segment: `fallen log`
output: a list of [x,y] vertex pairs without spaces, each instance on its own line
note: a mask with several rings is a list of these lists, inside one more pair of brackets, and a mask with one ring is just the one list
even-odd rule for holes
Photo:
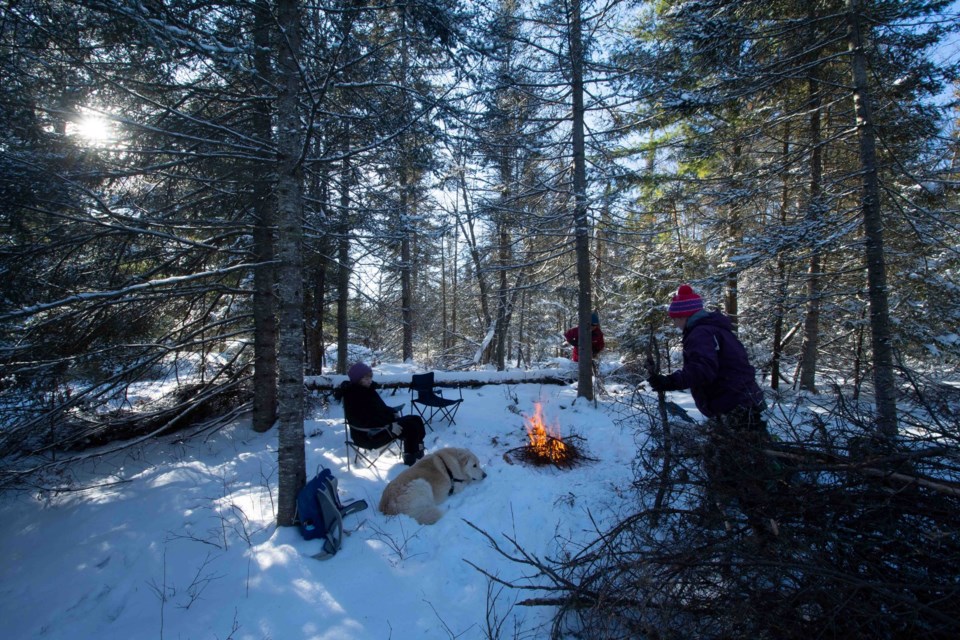
[[[576,380],[576,370],[544,369],[534,370],[514,370],[498,372],[447,372],[435,371],[435,386],[443,388],[472,388],[489,385],[518,384],[537,384],[566,385]],[[348,378],[344,375],[332,374],[326,375],[305,377],[304,384],[308,391],[327,392],[335,390]],[[409,389],[413,373],[395,374],[387,374],[375,373],[374,379],[381,389]]]

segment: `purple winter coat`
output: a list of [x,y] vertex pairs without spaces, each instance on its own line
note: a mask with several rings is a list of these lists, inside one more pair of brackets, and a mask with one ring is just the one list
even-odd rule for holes
[[688,319],[683,335],[683,368],[667,376],[671,389],[678,390],[689,388],[698,410],[707,418],[726,413],[739,406],[752,407],[762,402],[763,394],[755,379],[755,369],[749,362],[745,348],[734,333],[730,320],[720,312],[699,311]]

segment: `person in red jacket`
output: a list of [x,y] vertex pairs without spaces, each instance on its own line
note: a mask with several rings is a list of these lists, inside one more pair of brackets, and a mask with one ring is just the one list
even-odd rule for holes
[[[591,316],[591,338],[592,352],[594,359],[605,348],[604,335],[600,327],[598,312],[593,312]],[[564,333],[564,337],[567,342],[573,346],[572,361],[579,362],[579,326],[574,326]]]

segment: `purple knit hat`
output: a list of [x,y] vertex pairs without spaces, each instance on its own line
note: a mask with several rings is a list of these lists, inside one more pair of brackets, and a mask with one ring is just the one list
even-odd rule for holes
[[673,297],[668,310],[668,315],[672,318],[688,317],[693,315],[704,308],[703,301],[701,297],[695,293],[689,285],[683,284],[678,289],[677,294]]
[[357,362],[350,367],[347,375],[351,382],[355,383],[359,383],[359,381],[368,375],[372,375],[372,370],[369,366],[362,362]]

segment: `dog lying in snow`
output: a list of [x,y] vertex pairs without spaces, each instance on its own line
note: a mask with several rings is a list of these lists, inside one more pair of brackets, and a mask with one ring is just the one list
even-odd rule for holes
[[487,474],[481,469],[478,458],[470,450],[459,448],[444,448],[426,456],[404,471],[388,484],[383,493],[379,505],[379,510],[386,515],[408,514],[420,524],[434,524],[444,513],[436,506],[450,495],[460,492],[467,484],[483,479]]

